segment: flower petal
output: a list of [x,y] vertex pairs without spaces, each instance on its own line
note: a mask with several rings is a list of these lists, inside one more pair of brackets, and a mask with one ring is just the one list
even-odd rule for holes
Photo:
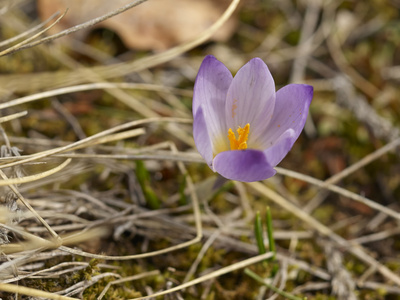
[[295,135],[296,135],[295,131],[293,129],[289,129],[281,135],[272,147],[267,148],[264,152],[267,161],[270,165],[274,167],[285,157],[292,147],[297,138]]
[[242,127],[250,123],[249,147],[252,147],[252,143],[257,145],[257,140],[264,131],[273,113],[275,102],[275,85],[271,74],[265,63],[259,58],[254,58],[242,67],[236,74],[228,91],[225,110],[228,128],[232,128],[235,132],[238,126]]
[[232,75],[228,69],[212,55],[206,56],[201,65],[195,82],[192,109],[195,118],[198,108],[202,106],[204,118],[208,128],[213,147],[214,147],[214,141],[219,139],[219,143],[225,141],[226,145],[223,146],[227,149],[229,149],[228,141],[226,138],[221,141],[221,136],[226,136],[227,134],[226,122],[224,117],[225,113],[225,104],[227,91],[232,81]]
[[251,150],[237,150],[221,152],[214,159],[213,164],[214,170],[224,177],[229,179],[246,182],[252,182],[266,179],[273,176],[276,172],[268,163],[265,156],[262,151],[255,150],[249,149]]
[[194,117],[193,126],[193,134],[195,143],[198,151],[205,160],[211,168],[213,157],[212,146],[206,123],[204,117],[203,111],[201,107],[199,107]]
[[283,133],[290,129],[294,129],[294,136],[293,143],[295,142],[303,129],[308,115],[309,108],[313,95],[313,87],[305,84],[290,84],[280,89],[276,94],[276,101],[272,119],[262,137],[262,145],[264,149],[268,148],[275,144]]

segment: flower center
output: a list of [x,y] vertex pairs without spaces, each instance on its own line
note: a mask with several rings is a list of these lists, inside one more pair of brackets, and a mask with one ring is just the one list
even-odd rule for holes
[[247,149],[247,142],[250,128],[250,124],[248,123],[243,127],[245,128],[238,127],[237,131],[238,133],[238,138],[236,138],[235,134],[231,128],[229,128],[228,133],[228,138],[230,142],[230,146],[231,150],[242,150]]

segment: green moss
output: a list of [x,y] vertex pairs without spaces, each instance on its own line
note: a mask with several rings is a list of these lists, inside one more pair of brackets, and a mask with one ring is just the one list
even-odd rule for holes
[[362,263],[361,263],[354,259],[350,259],[352,260],[347,260],[344,264],[347,270],[354,274],[361,275],[365,272],[367,267]]
[[316,294],[314,299],[317,300],[337,300],[337,298],[335,296],[329,295],[318,293]]

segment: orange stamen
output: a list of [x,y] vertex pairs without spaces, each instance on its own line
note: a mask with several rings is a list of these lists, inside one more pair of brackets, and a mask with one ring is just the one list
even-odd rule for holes
[[228,138],[230,142],[230,146],[231,150],[242,150],[247,149],[247,142],[249,134],[250,126],[248,122],[243,128],[239,127],[237,130],[238,134],[238,138],[236,138],[235,134],[231,128],[229,128],[228,133]]

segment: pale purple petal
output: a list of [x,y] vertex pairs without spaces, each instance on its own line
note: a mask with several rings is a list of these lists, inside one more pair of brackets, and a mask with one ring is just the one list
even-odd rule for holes
[[[200,106],[202,106],[204,118],[208,128],[211,141],[214,146],[214,140],[220,140],[221,136],[226,135],[228,130],[226,127],[225,114],[225,104],[227,91],[232,81],[232,75],[228,69],[219,61],[213,56],[210,55],[205,57],[201,65],[195,82],[192,108],[194,117],[195,116]],[[228,147],[228,142],[226,138],[226,147]]]
[[195,143],[199,153],[205,160],[211,168],[213,156],[212,146],[206,123],[204,118],[203,111],[201,107],[199,107],[194,117],[193,126],[193,134]]
[[274,144],[272,147],[267,148],[264,152],[267,161],[270,165],[274,167],[285,157],[292,147],[294,143],[297,138],[295,135],[296,134],[294,130],[292,129],[288,129],[287,131],[282,134]]
[[266,179],[275,175],[276,171],[269,165],[263,152],[256,150],[236,150],[232,151],[227,151],[219,153],[214,159],[213,164],[214,170],[224,177],[228,179],[246,182],[252,182]]
[[268,68],[264,62],[259,58],[254,58],[242,67],[236,74],[228,91],[225,111],[228,127],[235,131],[238,126],[242,127],[250,123],[249,147],[251,147],[252,142],[256,142],[259,137],[263,132],[271,118],[274,109],[275,101],[275,88],[274,81]]
[[305,84],[290,84],[280,89],[276,94],[275,108],[273,114],[273,116],[262,138],[262,147],[265,149],[274,145],[281,135],[289,129],[294,129],[294,136],[293,143],[295,142],[303,129],[308,115],[309,108],[313,95],[313,87]]

